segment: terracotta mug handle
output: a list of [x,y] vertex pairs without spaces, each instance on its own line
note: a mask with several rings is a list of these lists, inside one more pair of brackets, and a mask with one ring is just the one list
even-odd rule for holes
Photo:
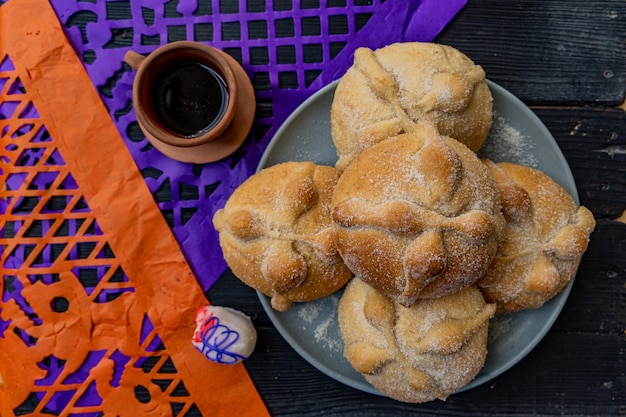
[[124,61],[129,65],[135,70],[137,70],[141,64],[146,58],[146,57],[134,51],[130,50],[125,54],[124,59]]

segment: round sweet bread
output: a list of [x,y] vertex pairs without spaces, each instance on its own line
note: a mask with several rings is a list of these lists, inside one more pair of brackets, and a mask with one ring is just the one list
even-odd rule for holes
[[442,134],[459,140],[475,152],[481,147],[489,132],[492,122],[492,95],[486,82],[484,70],[463,53],[452,47],[434,43],[409,42],[392,44],[374,51],[362,47],[355,51],[353,64],[338,83],[331,107],[331,128],[332,136],[339,158],[336,167],[343,171],[358,153],[375,143],[404,132],[415,122],[425,120],[434,123]]
[[213,219],[225,260],[234,274],[243,282],[271,298],[272,307],[280,311],[286,311],[293,302],[311,301],[329,295],[345,285],[352,275],[341,259],[335,245],[334,231],[330,214],[331,195],[339,177],[339,172],[333,167],[317,165],[311,162],[286,162],[262,170],[250,177],[235,190],[222,209],[217,211]]
[[484,277],[477,282],[487,301],[497,303],[499,312],[512,312],[527,309],[538,308],[561,291],[575,275],[581,258],[587,247],[590,235],[596,225],[593,215],[584,205],[579,207],[568,193],[552,179],[534,168],[510,163],[496,163],[484,160],[496,182],[501,194],[502,208],[506,221],[505,231],[494,260]]
[[477,375],[484,365],[487,352],[488,324],[496,309],[495,304],[486,304],[479,290],[474,286],[437,299],[420,300],[407,309],[355,277],[348,285],[339,303],[338,316],[340,331],[344,344],[344,355],[357,372],[382,393],[394,399],[406,402],[423,402],[439,399],[445,400],[448,396],[468,384]]
[[376,144],[359,154],[341,176],[335,188],[331,204],[331,213],[336,227],[337,247],[347,266],[361,279],[404,305],[409,306],[419,298],[435,298],[458,291],[473,284],[484,274],[495,255],[499,239],[504,227],[504,218],[501,213],[499,195],[494,180],[476,155],[458,141],[441,135],[429,123],[419,123],[411,134],[400,135]]

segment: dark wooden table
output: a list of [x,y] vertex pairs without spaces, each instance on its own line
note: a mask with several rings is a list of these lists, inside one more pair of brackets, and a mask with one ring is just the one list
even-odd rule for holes
[[550,415],[589,416],[626,415],[626,109],[624,102],[626,85],[626,2],[622,0],[604,1],[520,1],[470,0],[468,4],[436,40],[462,50],[485,69],[489,78],[515,94],[535,112],[555,137],[573,171],[581,202],[593,212],[597,223],[565,307],[551,330],[533,351],[510,370],[483,385],[450,397],[446,402],[436,401],[424,404],[406,404],[354,390],[326,376],[307,363],[280,336],[263,310],[254,291],[242,284],[228,270],[207,294],[213,303],[231,306],[251,315],[260,335],[255,354],[245,364],[272,416],[416,416],[491,415],[495,416]]

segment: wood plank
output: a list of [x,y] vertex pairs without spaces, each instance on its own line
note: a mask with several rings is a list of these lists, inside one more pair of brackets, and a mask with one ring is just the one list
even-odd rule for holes
[[[559,318],[553,326],[553,331],[560,332],[568,332],[589,333],[590,338],[600,335],[623,335],[626,328],[626,255],[626,224],[616,222],[601,220],[592,235],[588,249],[584,255],[567,302]],[[626,348],[626,336],[621,344]]]
[[549,333],[536,349],[513,368],[488,383],[471,390],[452,396],[445,402],[438,401],[422,404],[407,404],[357,391],[342,385],[315,370],[300,358],[287,346],[279,340],[264,339],[271,350],[261,360],[259,355],[245,363],[273,416],[357,415],[362,416],[418,415],[475,416],[487,414],[500,415],[619,415],[625,400],[625,375],[619,371],[625,367],[624,350],[620,335],[608,335],[589,337],[585,334],[573,333]]
[[589,208],[596,218],[614,219],[620,216],[626,208],[626,113],[621,109],[591,108],[533,108],[533,110],[552,133],[567,160],[576,181],[581,203]]
[[624,41],[626,37],[626,2],[577,0],[566,2],[554,0],[511,1],[483,0],[470,2],[436,40],[459,48],[485,69],[489,78],[498,83],[528,103],[545,105],[552,104],[588,104],[614,106],[624,102],[626,85],[626,58]]

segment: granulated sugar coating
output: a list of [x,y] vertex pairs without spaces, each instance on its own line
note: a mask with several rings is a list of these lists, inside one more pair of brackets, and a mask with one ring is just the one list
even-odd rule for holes
[[297,316],[301,321],[300,329],[307,334],[313,334],[313,342],[320,345],[323,349],[341,354],[343,349],[343,342],[338,331],[337,318],[337,307],[339,303],[340,295],[336,293],[322,299],[310,302],[296,304],[292,308],[297,312]]
[[457,139],[474,151],[478,150],[485,140],[492,122],[492,95],[486,83],[484,70],[459,51],[449,46],[430,43],[411,42],[392,44],[374,51],[361,47],[355,53],[354,63],[339,82],[331,108],[331,122],[332,136],[339,158],[336,167],[342,172],[360,152],[372,145],[395,135],[410,132],[413,124],[423,121],[432,122],[442,134]]
[[295,302],[311,301],[333,293],[345,285],[352,275],[341,259],[335,245],[334,230],[330,217],[330,199],[339,174],[334,168],[305,162],[287,162],[264,169],[249,178],[234,191],[223,209],[217,211],[212,221],[219,233],[220,243],[225,258],[232,271],[241,281],[272,298],[272,305],[276,310],[285,311]]
[[496,303],[500,312],[512,312],[540,307],[563,289],[575,275],[581,258],[587,247],[589,236],[595,226],[595,221],[591,212],[583,206],[578,207],[570,195],[552,179],[534,168],[515,164],[485,161],[500,190],[502,205],[507,224],[495,258],[484,276],[477,282],[487,300]]
[[320,314],[322,310],[322,306],[318,304],[314,303],[306,303],[298,308],[298,312],[297,313],[299,318],[306,323],[310,324],[317,319]]
[[507,120],[495,111],[493,122],[489,135],[489,139],[485,142],[478,155],[489,155],[489,158],[497,162],[508,161],[515,161],[519,164],[532,167],[536,167],[538,163],[537,156],[533,146],[533,142],[528,140],[525,134],[511,125]]
[[359,278],[406,306],[410,306],[417,299],[439,297],[462,289],[474,283],[483,275],[494,256],[504,225],[497,188],[487,169],[473,152],[456,140],[441,136],[431,123],[417,124],[413,133],[396,136],[374,145],[359,154],[341,175],[331,201],[331,213],[336,226],[337,247],[346,264]]
[[348,285],[339,304],[339,326],[345,345],[344,354],[353,367],[364,376],[366,380],[383,393],[394,399],[407,402],[424,402],[439,398],[444,399],[473,380],[485,363],[486,354],[488,323],[495,311],[495,305],[486,303],[478,290],[473,286],[450,295],[430,300],[418,300],[411,308],[406,308],[393,301],[356,277]]

